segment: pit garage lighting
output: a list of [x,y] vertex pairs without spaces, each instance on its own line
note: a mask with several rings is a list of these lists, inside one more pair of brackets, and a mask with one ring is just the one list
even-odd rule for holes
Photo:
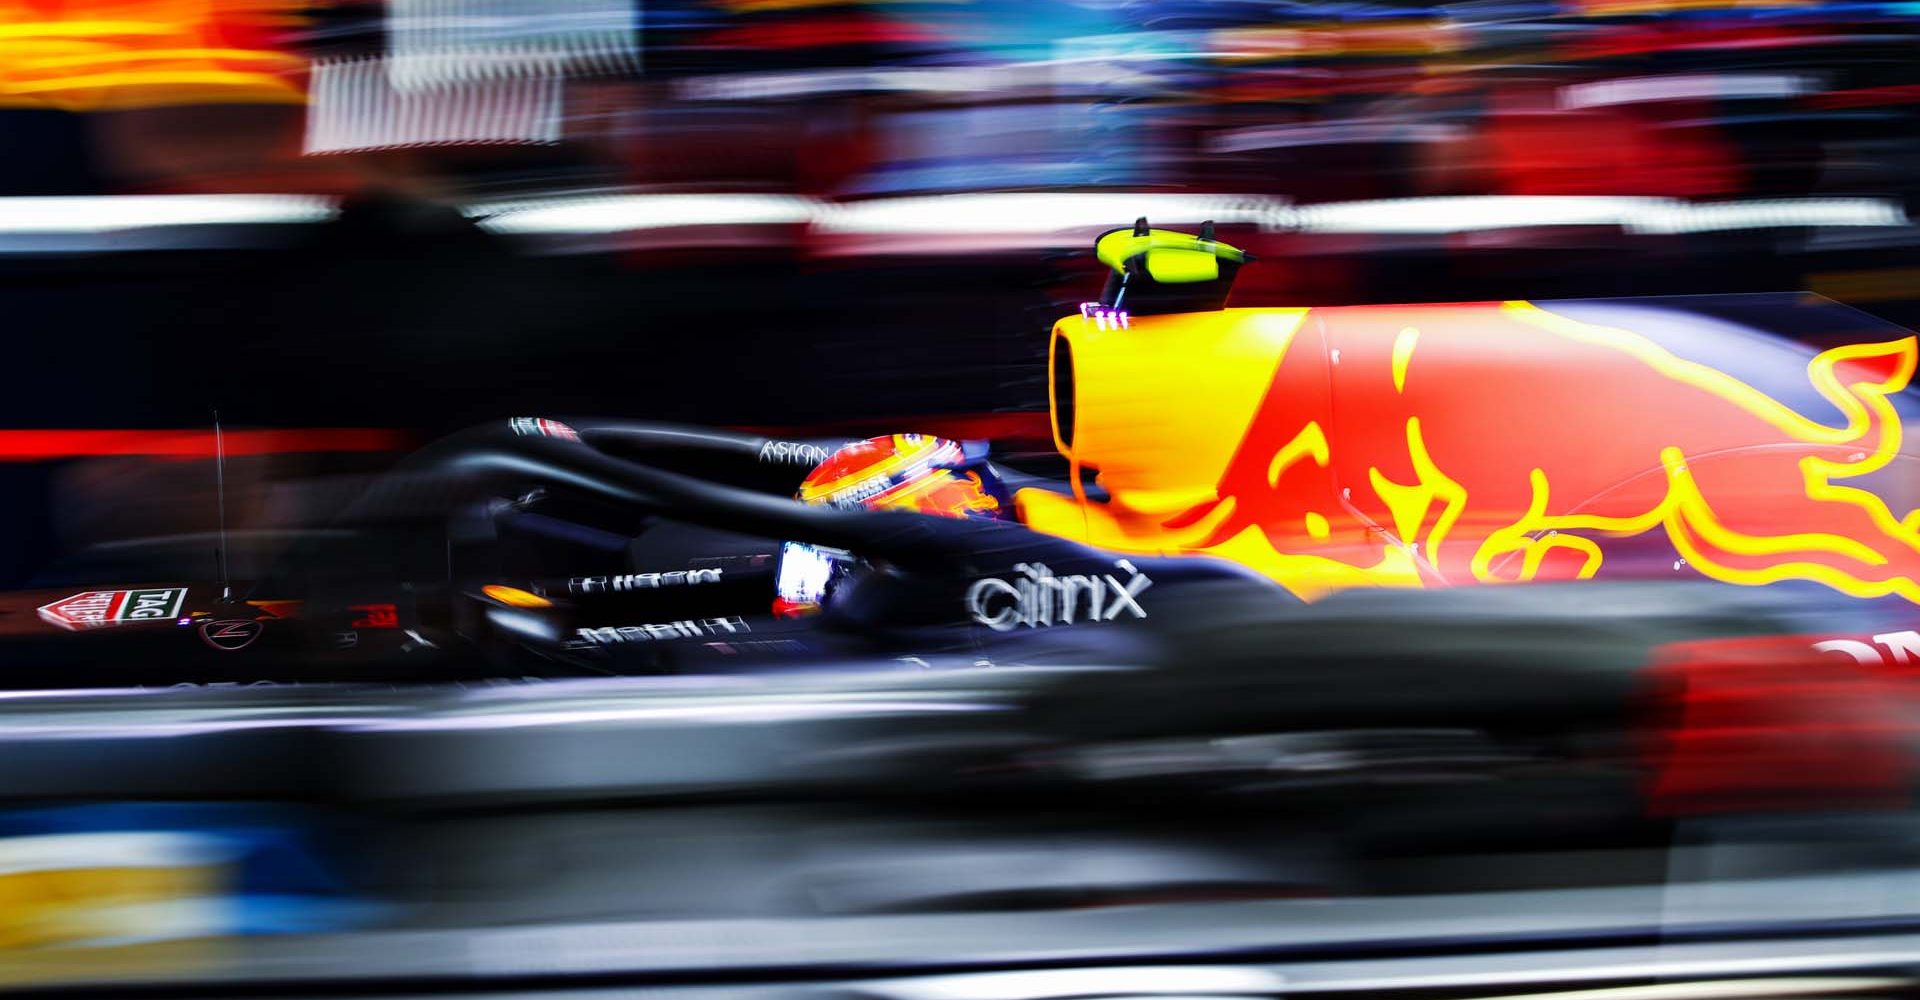
[[817,206],[813,200],[796,196],[761,194],[613,194],[549,198],[471,205],[463,210],[485,230],[500,234],[600,234],[639,230],[696,226],[806,224],[816,218]]
[[1703,203],[1645,197],[1521,196],[1468,196],[1337,203],[1307,206],[1294,210],[1294,229],[1311,233],[1380,234],[1443,234],[1496,229],[1566,226],[1614,226],[1634,233],[1667,234],[1755,228],[1853,226],[1902,226],[1910,223],[1900,206],[1884,200],[1835,198]]
[[509,729],[623,722],[683,722],[699,725],[783,722],[844,719],[854,710],[869,716],[940,714],[1004,711],[1007,706],[993,703],[894,700],[828,696],[816,699],[790,699],[774,703],[753,700],[639,704],[633,705],[583,704],[554,709],[489,711],[475,714],[445,713],[425,717],[357,720],[348,727],[357,731],[390,732],[440,732]]
[[816,224],[823,232],[871,235],[921,235],[960,232],[983,233],[1030,233],[1108,229],[1127,224],[1143,214],[1156,224],[1191,225],[1209,219],[1222,224],[1248,223],[1269,226],[1286,215],[1286,200],[1273,197],[1193,194],[1074,192],[1024,192],[892,198],[846,203],[827,208]]
[[[805,225],[824,235],[923,237],[949,235],[1073,237],[1121,226],[1144,214],[1157,225],[1192,226],[1210,218],[1222,225],[1255,225],[1268,232],[1319,234],[1438,235],[1485,230],[1566,226],[1612,226],[1635,234],[1682,234],[1744,229],[1909,226],[1911,221],[1897,202],[1868,198],[1811,198],[1698,203],[1655,197],[1507,196],[1415,198],[1293,206],[1280,198],[1253,195],[1101,192],[1016,192],[885,198],[839,203],[783,194],[620,193],[563,195],[469,204],[461,210],[486,231],[504,235],[592,235],[711,226]],[[86,238],[138,230],[322,223],[337,217],[337,200],[323,196],[226,194],[0,198],[0,251],[45,249],[38,237]],[[142,244],[117,236],[114,242],[92,241],[87,248],[125,250]],[[5,237],[21,237],[19,245],[7,245]]]
[[334,200],[318,196],[222,194],[216,195],[149,195],[0,198],[0,235],[61,234],[90,234],[149,228],[182,226],[316,223],[332,220],[338,212]]
[[1866,198],[1818,198],[1696,203],[1667,198],[1630,196],[1471,196],[1401,199],[1292,206],[1285,199],[1257,195],[1100,192],[1012,192],[881,198],[840,203],[775,194],[636,194],[564,195],[467,206],[463,211],[490,232],[514,235],[587,235],[700,226],[751,225],[808,225],[824,236],[899,237],[984,236],[1007,237],[1073,235],[1075,239],[1147,216],[1157,225],[1192,226],[1210,218],[1220,224],[1255,225],[1266,231],[1327,234],[1436,235],[1488,230],[1570,226],[1606,226],[1638,234],[1669,234],[1791,227],[1892,227],[1910,224],[1902,207],[1890,201]]
[[1370,234],[1438,234],[1504,228],[1582,225],[1617,225],[1637,213],[1648,212],[1665,204],[1663,199],[1630,197],[1465,196],[1332,203],[1301,207],[1295,212],[1296,228],[1304,232]]
[[899,1000],[1051,1000],[1055,998],[1103,997],[1112,998],[1153,997],[1179,998],[1268,996],[1283,992],[1286,983],[1280,975],[1252,966],[1178,966],[1170,967],[1108,967],[967,974],[886,980],[872,985],[877,994]]
[[811,224],[826,233],[874,235],[923,235],[953,233],[1018,233],[1108,229],[1143,215],[1172,224],[1196,224],[1203,220],[1269,225],[1285,216],[1284,200],[1258,196],[1163,194],[1022,192],[889,198],[834,204],[796,196],[761,194],[647,194],[567,196],[468,206],[464,211],[489,231],[504,234],[599,234],[634,230],[709,225]]
[[1641,233],[1683,233],[1756,228],[1859,226],[1883,227],[1908,225],[1910,221],[1901,207],[1893,202],[1863,198],[1817,198],[1704,204],[1672,203],[1636,217],[1629,228]]
[[1558,92],[1558,102],[1561,109],[1570,110],[1607,106],[1677,100],[1785,99],[1818,90],[1818,81],[1806,76],[1772,74],[1717,73],[1657,76],[1615,79],[1564,86]]
[[1808,996],[1852,996],[1899,988],[1908,981],[1889,977],[1785,977],[1765,979],[1711,980],[1527,994],[1506,994],[1486,1000],[1760,1000],[1764,998]]

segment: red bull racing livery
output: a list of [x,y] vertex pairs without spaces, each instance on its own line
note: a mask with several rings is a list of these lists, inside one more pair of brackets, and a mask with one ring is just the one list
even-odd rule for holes
[[[1216,555],[1247,565],[1307,600],[1353,586],[1419,587],[1689,573],[1739,585],[1808,580],[1852,597],[1920,599],[1920,518],[1911,509],[1897,400],[1915,374],[1916,338],[1831,303],[1806,297],[1788,308],[1874,338],[1814,352],[1772,339],[1682,301],[1622,303],[1495,302],[1412,306],[1228,309],[1148,315],[1119,311],[1129,287],[1152,282],[1136,256],[1117,261],[1120,290],[1054,325],[1051,353],[1055,442],[1076,473],[1095,472],[1105,497],[1027,490],[1018,496],[1021,516],[1032,527],[1118,551]],[[1204,240],[1156,231],[1128,234],[1135,255],[1208,253]]]
[[[1100,239],[1106,291],[1052,326],[1050,424],[1057,455],[932,434],[787,438],[619,419],[502,417],[446,437],[390,467],[322,481],[275,483],[274,500],[295,508],[309,487],[325,519],[289,531],[204,534],[103,545],[117,573],[67,571],[0,600],[0,687],[43,689],[349,682],[495,684],[662,674],[993,670],[1040,748],[953,773],[1153,774],[1166,764],[1283,791],[1297,816],[1332,787],[1428,797],[1532,837],[1655,836],[1670,819],[1767,809],[1905,808],[1920,772],[1914,681],[1920,666],[1920,466],[1904,448],[1917,344],[1909,334],[1814,296],[1226,309],[1226,291],[1249,257],[1212,237],[1151,230],[1143,223]],[[691,721],[726,706],[672,702],[676,683],[643,684],[668,700],[633,705],[635,716]],[[918,677],[897,682],[926,712],[979,712],[971,703],[927,702]],[[766,718],[810,718],[825,702],[787,702]],[[1426,828],[1399,815],[1367,828],[1419,837]],[[457,721],[473,729],[520,725],[480,711]],[[882,729],[889,754],[920,737]]]
[[[265,674],[343,677],[734,671],[793,666],[1126,662],[1156,628],[1202,621],[1237,630],[1249,615],[1303,614],[1302,604],[1484,584],[1685,582],[1791,604],[1797,619],[1741,618],[1740,634],[1783,635],[1830,662],[1920,664],[1920,466],[1903,446],[1918,348],[1914,336],[1823,298],[1798,296],[1227,309],[1232,279],[1253,258],[1213,237],[1149,229],[1143,222],[1099,239],[1105,291],[1053,325],[1048,361],[1054,466],[956,437],[900,433],[871,438],[782,438],[614,419],[505,417],[448,437],[367,480],[350,504],[330,482],[327,519],[283,543],[250,532],[252,579],[205,584],[206,547],[116,581],[69,573],[0,607],[17,683],[74,679],[76,658],[111,681],[153,683],[179,674],[251,680]],[[107,645],[138,639],[201,657],[108,654]]]

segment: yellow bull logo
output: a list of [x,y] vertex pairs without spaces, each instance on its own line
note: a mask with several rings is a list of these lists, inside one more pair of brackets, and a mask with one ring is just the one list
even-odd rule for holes
[[1353,586],[1415,586],[1590,578],[1660,542],[1660,558],[1714,579],[1744,585],[1806,579],[1861,598],[1895,594],[1920,603],[1920,517],[1897,515],[1859,480],[1887,468],[1901,450],[1901,424],[1889,397],[1907,388],[1917,361],[1915,338],[1833,348],[1807,363],[1812,387],[1839,411],[1837,422],[1819,422],[1721,370],[1677,356],[1643,334],[1580,321],[1525,302],[1237,311],[1135,318],[1129,328],[1101,329],[1072,316],[1055,326],[1053,356],[1057,444],[1077,468],[1098,469],[1105,503],[1026,490],[1018,497],[1024,520],[1041,530],[1128,552],[1217,555],[1251,566],[1306,598]]

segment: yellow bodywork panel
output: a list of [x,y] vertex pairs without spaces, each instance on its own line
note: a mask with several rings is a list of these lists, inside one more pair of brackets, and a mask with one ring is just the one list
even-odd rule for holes
[[1148,274],[1154,281],[1165,284],[1189,284],[1216,280],[1219,276],[1218,258],[1213,253],[1196,250],[1171,249],[1156,249],[1147,251],[1145,263]]

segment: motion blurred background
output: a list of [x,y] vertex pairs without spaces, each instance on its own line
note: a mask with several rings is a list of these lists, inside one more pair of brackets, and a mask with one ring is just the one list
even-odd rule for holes
[[0,580],[19,582],[44,564],[58,544],[49,458],[205,448],[195,438],[49,435],[46,430],[195,431],[219,408],[230,427],[371,429],[377,433],[263,438],[260,451],[357,452],[395,447],[505,412],[594,413],[747,426],[923,429],[1044,443],[1046,327],[1098,287],[1091,237],[1143,214],[1174,227],[1216,218],[1223,237],[1263,257],[1235,290],[1240,305],[1813,290],[1913,326],[1920,232],[1908,220],[1920,178],[1918,8],[1907,2],[1648,0],[1297,3],[1278,0],[338,0],[3,0],[0,20],[0,293],[8,338],[0,383],[0,494],[9,525]]
[[[284,471],[361,473],[451,429],[512,414],[593,414],[809,433],[919,430],[1047,452],[1046,331],[1102,280],[1092,239],[1139,216],[1176,229],[1215,219],[1222,239],[1254,252],[1236,306],[1814,291],[1912,328],[1920,317],[1920,4],[1906,0],[875,0],[0,0],[0,588],[22,586],[86,542],[214,527],[209,457],[216,409],[241,487]],[[1540,611],[1431,604],[1422,627],[1457,631],[1438,647],[1397,631],[1398,607],[1329,612],[1306,632],[1174,633],[1175,665],[1215,664],[1208,683],[987,672],[764,689],[742,682],[459,692],[189,691],[163,708],[18,693],[0,728],[0,986],[117,978],[142,996],[269,995],[646,983],[665,993],[975,1000],[1348,994],[1429,1000],[1560,993],[1625,1000],[1910,994],[1920,953],[1911,757],[1875,750],[1914,734],[1907,670],[1824,686],[1711,649],[1688,667],[1722,685],[1681,706],[1615,691],[1619,664],[1733,621],[1801,625],[1793,594],[1759,611],[1657,592],[1606,602],[1555,594]],[[1552,679],[1505,700],[1448,689],[1476,712],[1528,720],[1539,743],[1490,748],[1453,730],[1397,730],[1381,705],[1420,703],[1437,670],[1493,662],[1522,679],[1549,657],[1646,715],[1578,718]],[[89,923],[61,925],[62,871],[125,894]],[[1332,689],[1379,742],[1314,732]],[[1277,677],[1268,657],[1279,647],[1326,654],[1312,669]],[[153,946],[120,968],[84,949],[74,943]],[[1242,706],[1287,706],[1292,731],[1275,735]],[[1728,787],[1760,797],[1726,806],[1695,793]],[[1663,757],[1669,728],[1705,736]]]

